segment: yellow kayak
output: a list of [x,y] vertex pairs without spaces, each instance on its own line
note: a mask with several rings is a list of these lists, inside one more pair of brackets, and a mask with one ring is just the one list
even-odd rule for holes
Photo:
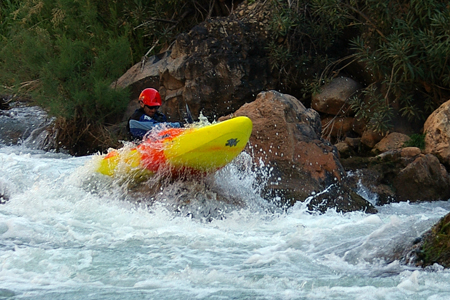
[[124,148],[111,151],[100,160],[97,170],[101,174],[112,176],[134,172],[154,173],[168,171],[171,175],[192,174],[205,174],[213,172],[225,166],[241,153],[247,144],[252,131],[252,121],[247,117],[240,116],[235,118],[207,126],[194,128],[171,128],[159,131],[134,148]]

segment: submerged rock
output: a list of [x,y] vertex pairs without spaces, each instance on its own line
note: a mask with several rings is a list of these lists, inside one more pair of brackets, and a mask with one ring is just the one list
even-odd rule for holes
[[9,202],[10,197],[10,193],[5,182],[1,179],[0,180],[0,204],[5,204],[8,200]]
[[[24,103],[16,102],[10,104],[10,109],[2,112],[0,115],[0,143],[7,145],[26,144],[28,148],[50,150],[53,137],[49,137],[49,125],[51,125],[54,119],[49,117],[45,111],[39,107],[35,106],[29,106]],[[47,136],[47,141],[45,144],[43,141]],[[41,135],[40,139],[37,138]]]

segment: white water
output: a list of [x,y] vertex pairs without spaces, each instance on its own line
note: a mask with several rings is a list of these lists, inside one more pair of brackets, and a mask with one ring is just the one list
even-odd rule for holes
[[[437,266],[425,270],[386,260],[393,249],[407,245],[448,212],[450,205],[446,202],[414,204],[403,203],[380,207],[378,215],[370,215],[359,212],[341,214],[331,211],[321,215],[308,213],[300,203],[285,213],[278,212],[253,193],[259,187],[253,175],[245,165],[248,161],[245,155],[235,164],[224,170],[206,184],[198,182],[187,185],[176,183],[162,189],[155,198],[159,204],[137,206],[133,200],[137,197],[145,200],[143,193],[133,194],[123,184],[93,173],[91,164],[92,156],[76,158],[67,155],[47,153],[15,146],[3,146],[0,150],[0,193],[9,197],[9,202],[0,206],[0,299],[434,299],[450,299],[450,272]],[[217,191],[246,202],[248,209],[229,204],[215,207],[212,199]],[[192,201],[185,208],[172,209],[180,194]]]

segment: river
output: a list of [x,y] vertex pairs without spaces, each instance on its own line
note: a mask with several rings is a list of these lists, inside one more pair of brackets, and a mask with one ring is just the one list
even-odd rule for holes
[[[129,184],[95,173],[93,167],[96,155],[77,157],[34,149],[24,144],[10,145],[2,144],[0,148],[0,194],[9,200],[0,205],[0,299],[372,299],[450,299],[450,272],[437,265],[424,269],[406,265],[389,258],[392,251],[408,245],[450,210],[450,203],[436,202],[415,204],[400,203],[377,207],[379,213],[373,215],[357,212],[343,214],[330,210],[324,214],[311,213],[300,203],[283,212],[256,195],[263,184],[251,170],[248,155],[242,154],[239,159],[204,182],[172,182],[160,187],[156,195],[147,203],[144,191],[130,192]],[[215,200],[216,195],[234,200],[225,204],[222,199]],[[376,195],[367,195],[361,190],[365,197],[373,201]],[[182,197],[184,204],[176,208]]]

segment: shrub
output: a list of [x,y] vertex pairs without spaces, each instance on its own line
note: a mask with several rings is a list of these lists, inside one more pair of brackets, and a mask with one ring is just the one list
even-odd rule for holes
[[126,91],[108,90],[107,86],[133,64],[141,60],[143,56],[158,52],[169,45],[178,33],[189,29],[205,18],[221,12],[216,1],[206,0],[189,2],[178,0],[160,0],[149,3],[141,0],[127,0],[123,1],[107,0],[26,0],[22,1],[7,0],[0,2],[1,12],[0,33],[4,47],[0,50],[0,79],[2,92],[30,94],[43,106],[49,108],[50,113],[66,118],[82,118],[89,122],[102,123],[110,116],[123,110],[129,99]]
[[421,149],[421,150],[425,149],[425,134],[412,134],[407,142],[405,142],[403,146],[406,147],[417,147]]
[[0,65],[3,71],[0,76],[2,85],[11,91],[31,94],[38,104],[48,108],[51,114],[69,119],[82,117],[86,122],[103,122],[108,114],[118,113],[123,110],[128,101],[126,91],[112,90],[105,95],[97,91],[114,80],[131,64],[130,47],[128,40],[124,35],[114,35],[99,22],[96,5],[89,1],[47,0],[35,1],[28,0],[21,3],[17,10],[9,15],[14,17],[12,22],[15,26],[6,31],[4,37],[5,45],[0,52]]
[[[354,98],[352,104],[358,116],[365,119],[367,123],[372,129],[383,132],[390,128],[394,109],[411,121],[423,121],[429,113],[450,97],[450,68],[448,63],[450,52],[449,34],[450,8],[446,2],[434,0],[430,1],[413,0],[409,1],[347,0],[304,0],[282,1],[274,0],[274,16],[272,22],[272,30],[276,31],[270,49],[274,69],[279,71],[280,77],[287,76],[292,81],[283,80],[283,89],[297,82],[302,82],[305,96],[319,89],[317,88],[342,72],[352,73],[348,66],[356,61],[371,79],[365,82],[366,88],[359,98]],[[361,74],[352,74],[361,78]]]
[[129,101],[129,91],[110,89],[110,84],[125,72],[127,68],[149,55],[154,54],[168,47],[178,33],[188,30],[209,16],[229,13],[226,2],[209,0],[187,1],[177,0],[159,0],[155,1],[131,0],[118,1],[114,0],[4,0],[0,2],[0,36],[2,44],[0,51],[0,92],[10,94],[29,95],[41,106],[48,109],[49,113],[60,118],[57,123],[61,130],[67,130],[68,134],[61,134],[64,144],[70,149],[76,149],[77,154],[82,154],[84,146],[80,147],[81,137],[89,130],[102,131],[103,125],[119,120]]

